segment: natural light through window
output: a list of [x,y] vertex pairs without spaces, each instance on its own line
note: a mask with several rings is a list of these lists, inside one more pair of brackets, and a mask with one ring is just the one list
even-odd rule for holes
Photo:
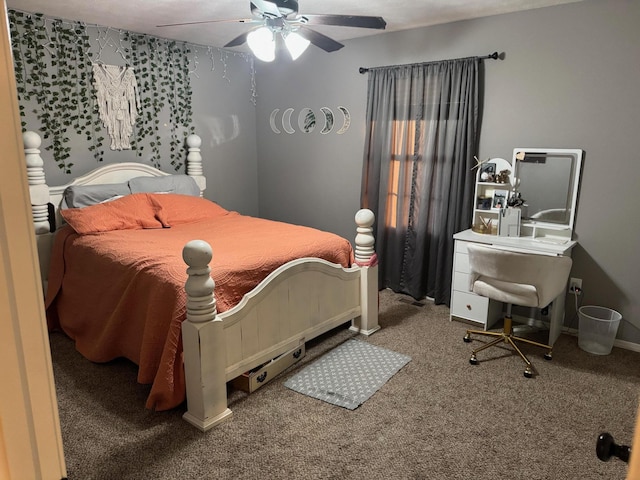
[[[389,175],[388,194],[386,204],[386,226],[390,228],[396,228],[398,225],[398,205],[399,195],[402,195],[404,200],[401,204],[401,209],[406,210],[409,204],[408,200],[411,194],[410,182],[411,182],[410,174],[411,164],[415,152],[416,128],[416,120],[409,120],[407,121],[394,121],[392,135],[391,157],[389,165]],[[407,183],[406,188],[401,188],[402,183]]]

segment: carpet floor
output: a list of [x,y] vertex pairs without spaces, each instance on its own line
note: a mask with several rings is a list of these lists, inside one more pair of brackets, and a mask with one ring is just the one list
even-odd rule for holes
[[[594,356],[579,349],[575,336],[562,335],[555,346],[553,362],[543,361],[541,350],[525,347],[539,374],[531,379],[524,378],[521,359],[506,349],[492,348],[479,355],[480,365],[472,366],[468,362],[472,344],[462,342],[466,324],[450,320],[447,306],[413,305],[403,296],[384,290],[380,296],[380,331],[366,338],[341,327],[308,343],[306,357],[251,395],[233,389],[228,396],[233,419],[204,434],[180,419],[185,408],[164,412],[145,411],[144,402],[150,388],[136,383],[136,366],[125,360],[96,365],[80,357],[69,339],[58,332],[51,335],[52,355],[69,480],[112,479],[371,479],[554,479],[625,479],[627,465],[616,459],[603,463],[594,455],[597,434],[608,430],[620,444],[632,441],[640,390],[640,353],[615,348],[608,356]],[[306,365],[353,337],[409,356],[412,360],[357,410],[348,410],[289,390],[282,384]]]

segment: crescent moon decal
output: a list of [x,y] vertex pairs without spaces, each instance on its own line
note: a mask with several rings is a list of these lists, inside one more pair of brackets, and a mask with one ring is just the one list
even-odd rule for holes
[[309,108],[303,108],[300,112],[298,116],[298,125],[301,131],[305,133],[309,133],[313,131],[316,125],[316,118],[315,114],[313,110]]
[[275,120],[275,119],[277,115],[280,110],[278,107],[271,112],[270,119],[270,125],[273,132],[280,135],[281,131],[276,127]]
[[346,107],[340,106],[337,108],[342,112],[344,117],[344,121],[342,126],[337,132],[337,134],[342,134],[346,132],[350,125],[350,113]]
[[334,125],[334,116],[333,112],[330,108],[326,107],[321,107],[320,109],[323,114],[325,118],[325,122],[324,126],[321,131],[321,134],[328,134],[333,129]]
[[295,129],[292,127],[291,122],[291,115],[295,109],[291,108],[287,108],[284,112],[282,118],[282,122],[283,128],[286,133],[291,134],[295,133]]

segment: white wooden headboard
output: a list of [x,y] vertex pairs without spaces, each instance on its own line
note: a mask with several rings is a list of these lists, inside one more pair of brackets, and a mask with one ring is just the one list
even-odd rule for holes
[[[63,185],[50,187],[46,182],[43,159],[40,154],[41,137],[35,132],[29,130],[23,134],[23,138],[34,227],[36,235],[42,278],[46,285],[53,237],[49,214],[51,208],[54,220],[53,225],[60,226],[62,219],[58,212],[63,198],[63,193],[66,188],[73,185],[88,185],[122,183],[136,177],[145,176],[154,177],[165,176],[170,174],[145,164],[134,162],[128,162],[106,165],[95,169]],[[192,134],[187,137],[186,141],[188,152],[186,156],[186,174],[193,178],[199,187],[201,197],[206,187],[206,179],[203,172],[202,159],[200,148],[202,142],[199,136]]]

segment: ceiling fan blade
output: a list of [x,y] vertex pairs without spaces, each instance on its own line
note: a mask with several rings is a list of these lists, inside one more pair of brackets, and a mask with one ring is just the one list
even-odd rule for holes
[[262,23],[262,20],[254,19],[235,19],[231,20],[208,20],[200,21],[186,22],[166,24],[156,25],[156,27],[168,27],[177,26],[192,25],[214,23]]
[[327,52],[332,52],[341,49],[344,45],[336,41],[325,35],[313,30],[304,27],[300,27],[296,32],[301,36],[309,41],[316,46]]
[[238,46],[246,42],[247,41],[247,37],[251,30],[248,32],[246,32],[236,37],[226,44],[224,47],[233,47]]
[[385,29],[386,25],[386,21],[381,17],[365,16],[319,14],[305,14],[293,20],[309,25],[327,25],[366,28],[375,29]]
[[267,0],[250,0],[250,6],[252,13],[266,16],[276,18],[283,16],[277,6],[274,2]]

